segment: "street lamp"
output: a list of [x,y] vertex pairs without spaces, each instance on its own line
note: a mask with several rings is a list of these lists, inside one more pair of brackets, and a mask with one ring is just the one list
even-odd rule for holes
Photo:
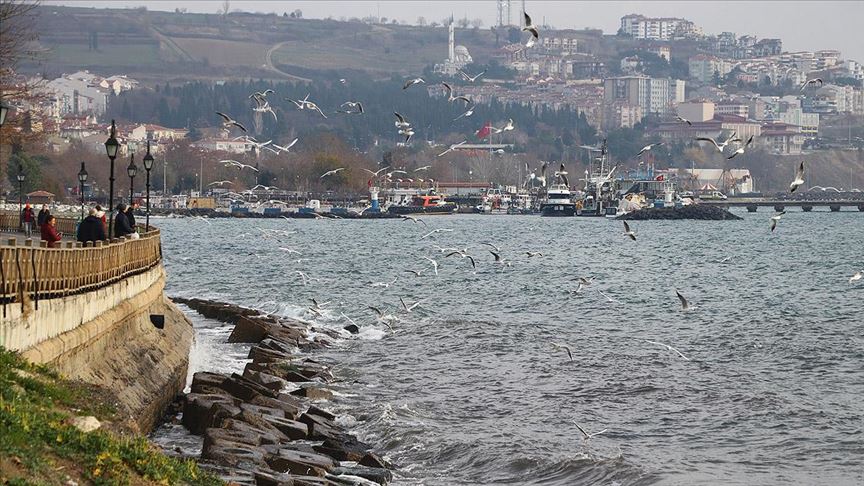
[[146,213],[145,232],[149,232],[150,201],[150,172],[153,167],[154,159],[150,152],[150,142],[148,139],[147,144],[147,151],[144,157],[143,162],[146,173]]
[[23,183],[25,180],[25,176],[22,164],[19,163],[18,167],[18,171],[17,178],[19,185],[19,230],[23,225]]
[[113,231],[113,217],[110,217],[114,209],[113,207],[114,185],[114,164],[119,148],[119,143],[116,138],[116,129],[115,120],[112,120],[109,138],[105,142],[106,153],[110,160],[109,193],[109,220],[108,235],[109,241],[112,237]]
[[134,179],[137,172],[137,168],[134,162],[134,152],[130,158],[130,163],[127,169],[127,173],[130,179],[130,208],[133,204],[134,190]]
[[81,161],[81,168],[78,174],[80,198],[81,202],[81,217],[83,221],[84,215],[84,186],[86,181],[88,177],[88,174],[85,168],[85,162]]

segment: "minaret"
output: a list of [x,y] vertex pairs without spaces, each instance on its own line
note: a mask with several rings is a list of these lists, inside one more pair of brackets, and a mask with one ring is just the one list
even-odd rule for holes
[[451,62],[455,62],[455,38],[454,27],[454,23],[451,19],[451,23],[449,25],[449,33],[448,54],[448,58]]

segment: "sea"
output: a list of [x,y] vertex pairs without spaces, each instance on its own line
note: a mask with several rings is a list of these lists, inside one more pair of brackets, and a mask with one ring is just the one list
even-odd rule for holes
[[[338,422],[396,465],[395,485],[864,485],[864,279],[850,284],[849,277],[864,269],[864,213],[789,210],[771,233],[768,209],[755,213],[738,212],[742,221],[632,221],[636,242],[623,235],[623,223],[603,218],[550,218],[522,215],[461,215],[424,217],[418,224],[406,220],[202,219],[198,218],[152,219],[162,232],[168,295],[226,301],[338,330],[354,320],[362,331],[348,334],[314,356],[336,365],[335,398],[324,405],[338,415]],[[189,371],[242,371],[249,344],[226,344],[231,328],[182,307],[197,328]],[[153,436],[165,448],[195,455],[201,440],[168,423]],[[313,297],[325,309],[319,318],[308,311]],[[370,306],[399,319],[385,324]],[[690,310],[683,310],[675,291],[689,300]],[[463,249],[472,259],[449,252]]]

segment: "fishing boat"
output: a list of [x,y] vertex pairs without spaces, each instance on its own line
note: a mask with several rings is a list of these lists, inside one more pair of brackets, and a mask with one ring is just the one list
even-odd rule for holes
[[540,206],[541,216],[574,216],[576,211],[576,206],[572,199],[572,195],[570,191],[567,177],[567,173],[563,164],[561,164],[560,170],[555,173],[555,183],[547,189],[546,196]]
[[388,213],[398,215],[413,214],[440,215],[453,214],[457,209],[457,204],[446,201],[444,195],[431,194],[421,194],[415,195],[410,199],[406,200],[401,204],[392,204],[387,208]]

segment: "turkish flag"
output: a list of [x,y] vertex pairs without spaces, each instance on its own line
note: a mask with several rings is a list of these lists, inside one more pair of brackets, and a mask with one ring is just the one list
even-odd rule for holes
[[664,181],[665,179],[664,175],[660,174],[662,175],[658,175],[655,179],[657,181]]
[[486,121],[486,124],[475,133],[476,137],[480,139],[483,139],[489,136],[491,132],[491,126],[492,128],[491,122]]

